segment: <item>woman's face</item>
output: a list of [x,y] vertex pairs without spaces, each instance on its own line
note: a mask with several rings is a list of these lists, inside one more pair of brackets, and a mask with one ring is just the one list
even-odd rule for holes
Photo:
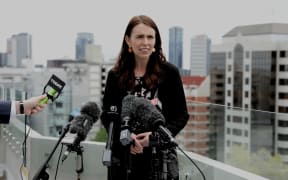
[[136,60],[149,60],[150,55],[154,52],[153,51],[155,44],[156,41],[155,36],[155,30],[149,26],[148,26],[144,24],[137,24],[132,30],[130,37],[126,36],[125,39],[129,47],[131,47],[134,54]]

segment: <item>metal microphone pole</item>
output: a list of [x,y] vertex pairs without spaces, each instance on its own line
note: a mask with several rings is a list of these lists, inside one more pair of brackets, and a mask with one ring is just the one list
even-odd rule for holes
[[126,172],[126,180],[130,180],[129,179],[131,172],[131,158],[132,158],[130,154],[130,145],[131,144],[127,145],[123,148],[125,148],[124,153],[125,164]]
[[103,153],[102,161],[103,165],[107,166],[107,167],[111,166],[112,162],[112,153],[111,148],[113,144],[113,135],[114,127],[114,123],[112,120],[109,125],[108,138],[107,142],[106,143],[106,147]]
[[157,150],[156,146],[153,146],[152,149],[152,179],[154,180],[158,180],[159,176],[158,174],[159,168],[159,158],[157,156]]
[[168,159],[167,154],[168,156],[168,150],[166,149],[162,151],[162,162],[163,160],[162,169],[162,178],[160,179],[165,180],[167,180],[168,172],[168,166],[167,162],[168,164]]
[[48,169],[48,164],[50,160],[55,152],[58,146],[69,130],[71,124],[69,122],[64,128],[62,133],[57,142],[52,151],[49,155],[49,156],[44,163],[40,168],[35,175],[34,174],[33,180],[47,180],[49,179],[49,175],[46,171],[47,167]]
[[76,165],[77,179],[78,180],[80,180],[80,176],[81,174],[84,170],[83,155],[83,151],[84,151],[82,146],[81,146],[78,148],[77,149]]
[[[27,142],[27,138],[28,134],[26,134],[27,132],[27,126],[26,128],[27,124],[27,115],[25,115],[24,118],[24,140],[23,147],[24,145],[23,150],[24,148],[23,155],[23,163],[26,168],[27,166],[26,167],[27,158],[27,147],[26,149]],[[25,95],[25,99],[29,98],[28,97],[28,94],[26,90]]]

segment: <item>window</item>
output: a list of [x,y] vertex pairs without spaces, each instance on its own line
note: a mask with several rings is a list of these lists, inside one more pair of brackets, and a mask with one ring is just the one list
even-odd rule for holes
[[288,135],[286,134],[278,134],[278,140],[280,140],[287,141],[288,139]]
[[278,112],[283,113],[288,113],[288,107],[284,106],[279,106],[278,108]]
[[61,102],[56,102],[55,104],[56,108],[62,108],[63,107],[63,103]]
[[227,117],[227,121],[230,122],[231,116],[229,114]]
[[288,93],[279,93],[279,99],[288,99]]
[[277,51],[272,51],[271,56],[274,60],[277,56]]
[[249,78],[245,78],[245,84],[248,85],[249,85]]
[[233,116],[233,122],[238,123],[242,123],[242,117],[237,116]]
[[248,64],[245,64],[245,71],[248,72],[249,72],[250,69]]
[[231,59],[232,55],[232,53],[230,52],[228,52],[228,59]]
[[231,64],[230,66],[229,64],[227,70],[228,68],[228,72],[231,72],[232,68]]
[[281,127],[288,127],[288,121],[283,120],[279,120],[278,122],[278,126]]
[[250,53],[251,52],[247,51],[245,53],[245,58],[248,59],[249,59],[250,55]]
[[227,103],[228,108],[231,108],[231,103]]
[[242,130],[240,129],[233,129],[232,132],[233,135],[237,136],[241,136],[242,134]]
[[280,65],[279,67],[279,71],[282,72],[288,71],[288,65]]
[[228,84],[231,84],[231,77],[228,77],[227,82],[228,80]]
[[216,87],[223,87],[223,83],[216,83]]
[[271,78],[270,83],[270,85],[275,85],[276,83],[276,82],[275,78]]
[[249,96],[249,92],[247,91],[245,91],[245,97],[248,98]]
[[279,85],[288,85],[288,79],[279,79]]
[[246,117],[244,118],[245,124],[248,124],[248,118]]
[[280,51],[280,57],[282,58],[286,57],[286,51]]
[[271,67],[271,72],[276,72],[276,65],[272,64]]
[[278,153],[282,155],[288,155],[288,148],[278,148]]
[[231,95],[231,91],[229,90],[227,90],[227,96],[230,97]]
[[230,128],[227,128],[227,134],[230,134]]

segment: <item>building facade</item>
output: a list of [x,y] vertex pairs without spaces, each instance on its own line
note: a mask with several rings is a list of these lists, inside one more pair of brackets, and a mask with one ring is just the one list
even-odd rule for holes
[[86,57],[86,46],[90,44],[94,44],[94,35],[92,33],[86,32],[79,32],[78,34],[77,32],[76,47],[76,60],[81,60],[79,61],[87,60],[85,59]]
[[183,57],[183,28],[181,27],[175,26],[177,27],[173,27],[169,28],[169,58],[168,61],[177,66],[177,68],[182,69]]
[[[262,148],[264,148],[274,154],[280,154],[283,161],[288,162],[288,99],[288,59],[287,55],[288,49],[288,24],[272,23],[268,24],[261,24],[236,27],[223,36],[223,43],[212,48],[211,58],[211,62],[217,61],[224,65],[225,69],[222,73],[218,71],[218,76],[224,77],[224,86],[223,91],[219,92],[214,98],[211,94],[212,99],[216,99],[224,95],[225,96],[224,103],[225,107],[224,114],[224,160],[228,160],[231,149],[235,144],[241,146],[249,152],[254,152]],[[211,71],[217,72],[212,65]],[[217,89],[211,83],[211,89]]]
[[210,53],[211,41],[208,37],[207,35],[199,35],[191,39],[190,56],[190,68],[191,76],[207,76],[209,73],[210,67],[209,69],[210,61]]
[[19,33],[21,34],[12,35],[12,37],[7,40],[7,65],[11,67],[24,67],[23,60],[32,60],[32,37],[30,34],[26,33]]
[[185,150],[194,152],[205,156],[209,156],[209,139],[210,141],[209,135],[210,131],[209,130],[209,105],[210,107],[209,101],[210,87],[209,89],[210,83],[210,77],[190,76],[183,76],[182,78],[187,104],[188,111],[189,115],[189,119],[186,125],[179,135],[177,135],[177,139],[182,146],[183,146]]

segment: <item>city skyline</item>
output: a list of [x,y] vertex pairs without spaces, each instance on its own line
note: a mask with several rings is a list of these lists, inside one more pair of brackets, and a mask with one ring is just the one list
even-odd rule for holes
[[256,0],[252,1],[245,0],[233,2],[228,0],[220,0],[216,2],[202,1],[179,1],[167,2],[163,0],[156,1],[148,0],[140,4],[132,0],[125,0],[121,2],[110,0],[100,2],[88,0],[73,2],[67,0],[57,1],[53,0],[49,1],[42,1],[32,0],[26,1],[13,0],[4,2],[0,9],[0,20],[1,24],[0,41],[0,52],[6,52],[6,40],[15,34],[26,32],[32,35],[32,53],[35,64],[45,63],[46,59],[53,59],[65,57],[75,59],[75,43],[78,32],[89,32],[94,34],[95,44],[101,44],[105,60],[108,60],[118,55],[126,26],[132,16],[141,14],[145,14],[153,18],[158,26],[161,34],[164,53],[168,58],[169,28],[173,26],[179,26],[183,28],[183,39],[184,57],[183,66],[188,69],[190,56],[189,51],[191,38],[200,34],[206,34],[212,41],[212,45],[221,43],[222,36],[236,26],[254,24],[270,23],[273,22],[286,23],[288,16],[285,8],[287,3],[283,0],[267,1]]

